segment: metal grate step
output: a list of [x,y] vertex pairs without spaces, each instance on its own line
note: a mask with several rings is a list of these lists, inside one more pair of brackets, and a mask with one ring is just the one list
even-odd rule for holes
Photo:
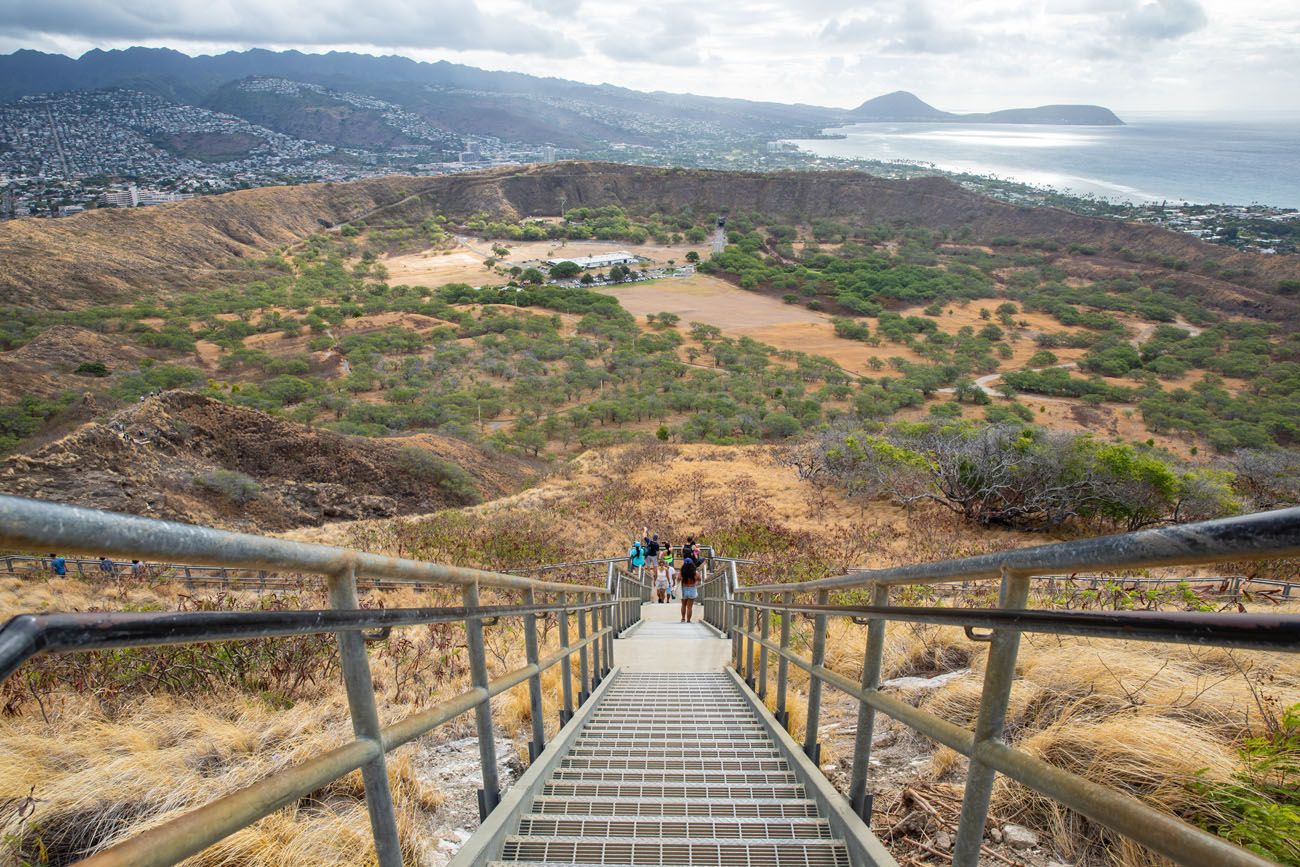
[[661,725],[754,725],[754,714],[691,714],[685,711],[674,711],[669,714],[662,711],[630,710],[620,710],[616,707],[591,716],[590,726],[605,723],[627,723],[632,720],[636,723],[653,723]]
[[832,837],[829,823],[823,818],[755,819],[649,817],[643,818],[617,818],[591,815],[557,816],[530,814],[522,817],[518,831],[519,836],[598,838],[603,837],[714,839],[828,839]]
[[776,799],[795,798],[801,799],[806,797],[806,792],[801,784],[775,785],[756,785],[752,783],[732,785],[678,783],[625,783],[578,781],[555,781],[546,783],[542,793],[551,796],[622,798],[743,798],[747,797]]
[[574,838],[547,838],[510,836],[505,840],[501,860],[552,863],[590,863],[606,865],[655,865],[659,867],[690,867],[695,864],[721,867],[849,867],[848,852],[843,842],[831,840],[747,841],[721,840],[641,840],[630,838],[614,838],[587,840]]
[[[751,748],[722,747],[718,746],[702,747],[693,744],[679,743],[669,755],[686,760],[698,760],[703,759],[759,761],[780,758],[779,751],[758,746]],[[651,744],[642,744],[636,749],[621,751],[620,754],[629,758],[638,757],[664,756],[669,754],[659,742]],[[574,746],[567,755],[574,758],[600,758],[610,756],[610,751],[603,748],[587,746]]]
[[669,783],[723,785],[735,786],[748,784],[755,785],[768,785],[795,784],[798,778],[791,772],[770,772],[734,770],[713,772],[697,768],[681,768],[666,770],[610,770],[559,768],[553,772],[552,781],[611,782],[621,784],[658,784]]
[[752,798],[736,799],[717,799],[704,802],[686,799],[607,800],[597,802],[575,801],[570,799],[539,796],[533,800],[532,813],[544,815],[628,816],[643,817],[736,818],[790,818],[813,817],[818,815],[815,802],[806,799],[766,800]]
[[677,753],[657,752],[653,755],[631,756],[622,758],[569,756],[562,761],[561,768],[567,770],[629,771],[634,770],[648,771],[680,769],[687,766],[708,773],[743,773],[751,771],[776,771],[785,772],[789,770],[788,762],[779,758],[759,758],[731,759],[712,757],[703,759],[699,758],[686,759]]

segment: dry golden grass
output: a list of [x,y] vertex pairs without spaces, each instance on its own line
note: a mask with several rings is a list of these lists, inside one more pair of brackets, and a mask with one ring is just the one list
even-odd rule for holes
[[[108,712],[90,697],[63,690],[0,722],[0,803],[33,795],[37,800],[32,821],[24,826],[12,814],[0,815],[0,834],[14,833],[29,851],[43,845],[52,863],[66,863],[252,783],[277,770],[296,765],[352,739],[351,726],[341,683],[323,683],[307,698],[285,709],[234,689],[187,696],[160,694],[138,696],[121,709]],[[355,772],[229,837],[185,863],[195,865],[328,865],[372,862],[374,856],[360,773]],[[171,609],[189,591],[172,584],[143,585],[15,578],[0,579],[0,619],[21,611],[144,608]],[[423,863],[430,814],[442,803],[443,793],[421,777],[413,744],[388,754],[388,766],[407,863]],[[390,723],[466,689],[465,677],[452,677],[421,694],[409,687],[398,692],[385,647],[371,646],[371,660],[382,723]],[[526,683],[494,701],[495,717],[503,732],[520,739],[530,736],[530,710]],[[489,667],[494,675],[522,664],[523,648],[518,626],[489,628]],[[441,603],[426,592],[408,589],[363,595],[363,599],[397,608]],[[558,665],[544,675],[544,705],[548,732],[558,729],[560,673]],[[300,603],[306,608],[325,604],[319,587],[306,589]],[[466,733],[470,723],[465,718],[448,724],[448,736]],[[552,624],[543,654],[554,651],[558,632]],[[252,603],[257,593],[236,594]]]
[[[0,798],[21,798],[33,790],[38,801],[34,825],[29,828],[29,845],[39,840],[53,863],[65,863],[95,848],[115,843],[282,769],[295,765],[351,739],[345,703],[337,694],[321,702],[303,703],[288,711],[272,711],[260,702],[230,694],[197,707],[191,702],[161,697],[144,700],[131,712],[109,723],[88,703],[78,707],[65,703],[55,725],[46,725],[38,715],[26,715],[7,721],[0,736]],[[364,863],[372,848],[358,771],[226,839],[186,864],[313,864]],[[440,796],[417,776],[407,749],[393,754],[388,767],[398,806],[404,848],[415,853],[421,811],[437,808]]]

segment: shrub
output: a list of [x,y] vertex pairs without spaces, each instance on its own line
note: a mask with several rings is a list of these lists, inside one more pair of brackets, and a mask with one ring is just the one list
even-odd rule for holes
[[784,439],[798,434],[802,428],[798,419],[788,413],[782,412],[775,412],[768,415],[763,421],[763,433],[766,438],[773,439]]
[[54,399],[43,399],[30,395],[24,395],[18,403],[0,406],[0,454],[10,451],[23,440],[37,433],[48,420],[71,404],[76,397],[75,393],[67,392]]
[[582,272],[582,268],[574,262],[566,260],[555,264],[550,270],[550,277],[557,279],[565,279],[577,276]]
[[104,362],[100,361],[82,362],[74,371],[74,374],[83,376],[94,377],[105,377],[109,375],[109,370]]
[[201,489],[220,496],[232,504],[243,505],[256,499],[260,493],[260,485],[255,479],[243,473],[225,469],[216,469],[199,475],[194,478],[194,484]]
[[1281,720],[1272,720],[1267,735],[1247,740],[1239,753],[1245,766],[1226,782],[1210,780],[1203,771],[1188,787],[1206,799],[1208,808],[1199,819],[1200,825],[1222,837],[1280,863],[1291,864],[1300,863],[1300,703],[1289,707]]
[[455,500],[464,504],[477,503],[480,498],[473,477],[460,467],[433,454],[427,450],[412,446],[407,446],[400,449],[397,458],[399,464],[406,473],[421,483],[435,487]]
[[1030,368],[1049,368],[1059,360],[1055,352],[1048,350],[1038,350],[1035,354],[1030,356]]

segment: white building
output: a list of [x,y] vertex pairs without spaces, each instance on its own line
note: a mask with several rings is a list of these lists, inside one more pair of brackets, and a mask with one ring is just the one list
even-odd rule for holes
[[141,207],[194,198],[192,193],[172,193],[153,190],[140,190],[134,184],[124,190],[114,190],[108,191],[101,195],[100,201],[102,205],[123,208]]
[[608,253],[597,254],[592,256],[582,257],[555,258],[546,260],[547,265],[552,267],[562,262],[572,262],[581,268],[588,269],[609,267],[615,265],[625,265],[634,264],[639,261],[639,257],[626,251],[613,251]]

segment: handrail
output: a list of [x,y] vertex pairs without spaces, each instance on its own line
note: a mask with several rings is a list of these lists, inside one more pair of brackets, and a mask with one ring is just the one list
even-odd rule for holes
[[[948,561],[866,571],[803,583],[741,586],[735,562],[701,585],[706,620],[732,638],[733,667],[761,698],[767,695],[770,655],[777,659],[776,717],[788,726],[787,693],[788,668],[791,664],[809,673],[805,753],[817,759],[821,690],[824,683],[859,701],[859,709],[849,794],[851,807],[868,819],[872,808],[868,779],[875,714],[878,710],[971,759],[951,863],[958,867],[976,867],[996,773],[1002,774],[1178,863],[1264,867],[1272,862],[1134,798],[1053,766],[1005,743],[1003,732],[1022,631],[1160,642],[1177,642],[1268,651],[1300,652],[1300,616],[1167,612],[1087,612],[1027,609],[1031,577],[1090,569],[1115,569],[1286,557],[1300,554],[1300,509],[1287,509],[1177,527],[1046,545]],[[972,732],[880,691],[886,627],[891,620],[962,626],[970,639],[990,642],[979,709]],[[998,609],[923,608],[889,605],[890,589],[899,585],[1001,578]],[[828,618],[848,617],[869,627],[860,683],[829,670],[824,661]],[[795,614],[813,617],[813,640],[808,658],[791,649],[791,625]],[[870,589],[870,605],[829,604],[831,590]],[[780,641],[768,636],[773,617],[780,617]],[[816,593],[813,603],[795,603],[796,594]]]
[[[475,712],[484,787],[480,791],[480,815],[487,815],[500,800],[490,698],[528,682],[533,733],[529,754],[537,757],[545,746],[541,676],[549,667],[561,666],[562,724],[574,715],[571,659],[579,656],[579,704],[611,670],[613,638],[639,620],[645,585],[611,568],[606,587],[551,582],[493,572],[383,556],[334,547],[288,541],[0,495],[0,547],[103,552],[112,555],[183,560],[216,567],[290,570],[326,576],[331,609],[306,611],[98,613],[18,615],[0,627],[0,682],[35,654],[208,641],[232,641],[310,633],[336,633],[355,740],[175,818],[79,862],[97,867],[172,865],[353,770],[361,770],[379,867],[400,867],[401,855],[384,754],[465,712]],[[382,629],[447,622],[464,622],[470,662],[471,689],[386,727],[380,728],[363,629]],[[465,604],[457,608],[360,609],[357,596],[358,578],[459,586]],[[501,617],[523,618],[527,665],[489,680],[483,634],[486,622]],[[557,616],[559,648],[543,658],[539,653],[537,616]],[[481,605],[480,586],[524,592],[524,605]],[[576,615],[578,635],[570,640],[570,618]],[[554,594],[554,602],[539,603],[537,594]]]
[[1025,577],[1086,571],[1213,563],[1244,559],[1262,559],[1300,556],[1300,507],[1291,508],[1177,526],[1035,546],[946,561],[857,572],[800,583],[757,586],[739,589],[744,593],[843,589],[997,578],[1005,573]]
[[589,586],[541,581],[520,576],[366,553],[337,547],[225,531],[199,526],[0,495],[0,547],[55,548],[72,551],[98,551],[113,555],[190,561],[195,564],[256,569],[283,569],[328,575],[350,568],[366,576],[462,586],[473,585],[554,592],[592,592]]

